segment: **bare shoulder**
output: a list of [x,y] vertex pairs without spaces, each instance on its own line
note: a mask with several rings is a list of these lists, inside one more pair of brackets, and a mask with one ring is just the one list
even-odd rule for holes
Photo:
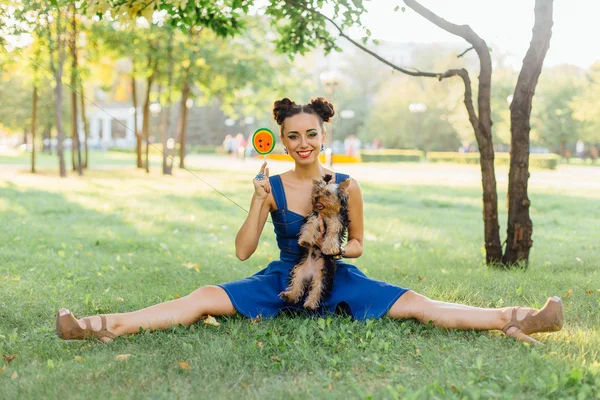
[[358,199],[362,200],[362,193],[360,185],[358,181],[354,178],[350,177],[350,183],[348,188],[348,192],[350,199]]

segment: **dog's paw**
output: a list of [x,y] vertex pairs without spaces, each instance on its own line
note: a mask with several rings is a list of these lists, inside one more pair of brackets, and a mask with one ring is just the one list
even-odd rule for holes
[[319,307],[319,301],[317,300],[308,300],[303,304],[304,308],[312,310],[317,310]]
[[335,242],[327,241],[325,242],[324,242],[321,248],[321,252],[325,255],[331,256],[340,254],[341,249],[340,248],[339,243]]
[[280,292],[279,296],[281,299],[288,303],[293,304],[297,303],[299,300],[298,298],[294,297],[290,291]]
[[308,248],[315,244],[313,243],[309,243],[309,241],[303,239],[299,239],[298,241],[298,245],[302,247]]

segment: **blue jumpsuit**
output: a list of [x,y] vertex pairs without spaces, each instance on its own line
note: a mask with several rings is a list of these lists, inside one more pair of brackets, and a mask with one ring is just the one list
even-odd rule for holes
[[[247,278],[218,285],[225,290],[236,310],[243,315],[250,318],[263,317],[273,317],[283,309],[304,310],[302,301],[295,305],[284,302],[278,295],[287,288],[290,271],[299,260],[301,252],[297,242],[300,229],[304,221],[304,216],[288,210],[284,191],[280,175],[269,177],[277,208],[271,214],[280,254],[280,260],[271,262],[266,268]],[[408,290],[385,282],[370,279],[355,266],[338,260],[332,292],[322,301],[317,313],[321,315],[335,312],[338,308],[343,310],[357,320],[364,320],[370,318],[379,318],[385,315],[398,298]],[[343,181],[348,175],[336,173],[336,183]]]

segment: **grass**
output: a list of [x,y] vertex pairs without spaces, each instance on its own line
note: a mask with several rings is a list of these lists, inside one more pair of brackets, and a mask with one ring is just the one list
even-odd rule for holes
[[[550,295],[563,295],[567,324],[560,333],[536,335],[546,346],[534,348],[507,338],[497,332],[447,331],[412,321],[372,320],[361,323],[342,316],[314,319],[287,315],[254,323],[242,317],[219,318],[220,327],[201,324],[122,337],[107,346],[96,342],[63,342],[54,335],[54,314],[61,307],[69,307],[77,316],[134,310],[187,294],[200,286],[242,278],[260,270],[278,255],[271,226],[267,224],[257,252],[245,263],[234,258],[233,239],[246,213],[188,173],[179,172],[173,178],[126,168],[88,171],[84,177],[57,178],[55,169],[35,176],[23,171],[27,164],[7,169],[5,164],[18,164],[18,158],[0,157],[0,354],[17,356],[11,363],[0,358],[0,398],[266,398],[600,398],[600,321],[599,188],[584,190],[531,185],[534,245],[528,270],[499,271],[483,266],[480,190],[476,185],[446,185],[443,176],[450,167],[441,165],[438,184],[373,183],[361,180],[365,201],[365,254],[355,262],[368,276],[413,289],[435,299],[486,307],[517,305],[540,307]],[[246,208],[253,188],[249,181],[256,171],[245,168],[234,172],[200,168],[194,173]],[[56,168],[54,158],[41,160],[41,166]],[[132,354],[127,362],[117,361],[115,355]],[[179,362],[187,362],[192,369],[182,369]],[[505,231],[506,214],[499,217]],[[459,166],[461,172],[477,166]]]

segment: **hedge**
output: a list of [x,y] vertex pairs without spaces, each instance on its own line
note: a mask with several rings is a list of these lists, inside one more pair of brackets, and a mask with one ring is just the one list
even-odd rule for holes
[[380,149],[376,150],[362,150],[360,154],[362,162],[420,162],[424,157],[423,151],[417,150],[386,149]]
[[[468,153],[446,152],[427,152],[427,159],[431,162],[440,162],[466,164],[479,164],[479,153]],[[560,156],[553,154],[530,154],[529,159],[529,166],[533,168],[548,169],[555,170],[560,160]],[[495,153],[495,165],[504,165],[508,166],[510,163],[510,153]]]

